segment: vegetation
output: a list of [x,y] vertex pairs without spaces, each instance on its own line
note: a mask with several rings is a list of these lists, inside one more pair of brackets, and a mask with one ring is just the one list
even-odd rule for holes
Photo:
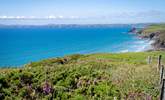
[[161,31],[165,31],[165,24],[154,24],[149,26],[143,30],[143,34],[147,34],[146,35],[150,33]]
[[[19,100],[24,99],[33,100],[37,99],[41,100],[46,100],[54,98],[57,100],[65,100],[69,99],[74,100],[113,100],[114,98],[119,99],[132,99],[134,98],[138,100],[142,100],[147,98],[155,100],[159,97],[159,73],[156,66],[157,62],[157,56],[161,54],[161,55],[165,57],[165,52],[143,52],[139,53],[128,53],[114,54],[110,54],[102,53],[104,54],[76,55],[66,56],[62,58],[54,58],[28,64],[21,68],[11,68],[6,69],[4,68],[0,69],[0,100]],[[152,56],[152,61],[149,65],[146,60],[148,56]],[[163,57],[163,63],[165,60]]]
[[155,40],[155,44],[154,42],[153,45],[156,50],[161,50],[159,49],[164,50],[165,50],[165,24],[154,24],[152,25],[151,25],[144,29],[139,31],[138,33],[139,33],[141,37],[146,38],[154,39]]

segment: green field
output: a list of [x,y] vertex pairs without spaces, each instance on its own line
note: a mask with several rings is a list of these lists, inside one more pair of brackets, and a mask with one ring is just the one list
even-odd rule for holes
[[[45,60],[39,62],[35,62],[28,64],[21,68],[6,68],[0,69],[0,99],[13,100],[29,99],[47,100],[53,98],[56,100],[65,100],[69,99],[74,100],[113,100],[115,97],[117,100],[124,99],[133,100],[130,98],[135,98],[135,100],[146,100],[146,98],[151,98],[155,100],[159,97],[160,86],[159,88],[159,71],[157,71],[157,59],[160,54],[163,56],[162,62],[165,63],[165,52],[142,52],[140,53],[121,53],[117,54],[105,53],[101,54],[77,55],[66,56],[62,58],[53,58]],[[47,83],[50,90],[47,94],[43,88]],[[152,56],[152,60],[151,64],[148,64],[147,61],[148,56]]]

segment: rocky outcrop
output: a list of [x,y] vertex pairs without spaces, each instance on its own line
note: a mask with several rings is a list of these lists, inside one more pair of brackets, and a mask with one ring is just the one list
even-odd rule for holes
[[165,50],[165,33],[163,32],[162,32],[156,36],[158,38],[155,38],[155,41],[153,45],[154,45],[155,49],[158,49]]
[[148,33],[144,33],[145,28],[144,30],[143,28],[143,30],[141,30],[135,33],[138,34],[140,38],[147,38],[151,40],[154,40],[154,43],[152,45],[155,51],[156,50],[165,50],[165,32],[160,31]]
[[137,31],[138,30],[134,27],[130,29],[132,30],[129,31],[129,33],[136,33]]

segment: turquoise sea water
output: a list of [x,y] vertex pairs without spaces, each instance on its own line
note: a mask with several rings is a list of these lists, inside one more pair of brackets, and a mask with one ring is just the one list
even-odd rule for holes
[[129,25],[116,26],[118,25],[112,26],[107,26],[105,25],[101,26],[97,25],[93,26],[87,26],[82,26],[48,26],[32,26],[24,27],[8,26],[0,27],[0,66],[19,66],[30,62],[48,58],[53,57],[58,57],[77,53],[84,54],[94,53],[109,52],[135,52],[144,50],[149,47],[149,41],[147,40],[142,40],[138,38],[133,34],[128,34],[128,32],[131,28],[131,26]]

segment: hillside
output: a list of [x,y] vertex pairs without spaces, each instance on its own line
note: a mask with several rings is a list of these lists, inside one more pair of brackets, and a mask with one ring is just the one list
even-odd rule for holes
[[[41,61],[28,64],[21,68],[6,68],[0,69],[0,99],[13,100],[19,100],[24,99],[33,100],[37,99],[42,100],[40,99],[46,100],[54,98],[58,100],[65,100],[69,99],[74,100],[90,100],[94,99],[95,100],[99,99],[104,100],[113,100],[114,98],[119,99],[133,99],[144,100],[148,98],[155,100],[159,97],[159,73],[157,70],[157,59],[160,54],[163,56],[163,64],[165,61],[165,52],[143,52],[139,53],[123,53],[117,54],[105,53],[101,54],[77,55],[66,56],[62,58],[54,58],[48,59]],[[151,64],[148,64],[147,61],[148,56],[152,56],[152,60]]]
[[142,30],[141,30],[137,33],[140,34],[141,37],[146,38],[150,38],[150,39],[155,41],[153,44],[154,49],[157,50],[165,50],[165,24],[154,24],[152,25],[151,25],[147,27]]

